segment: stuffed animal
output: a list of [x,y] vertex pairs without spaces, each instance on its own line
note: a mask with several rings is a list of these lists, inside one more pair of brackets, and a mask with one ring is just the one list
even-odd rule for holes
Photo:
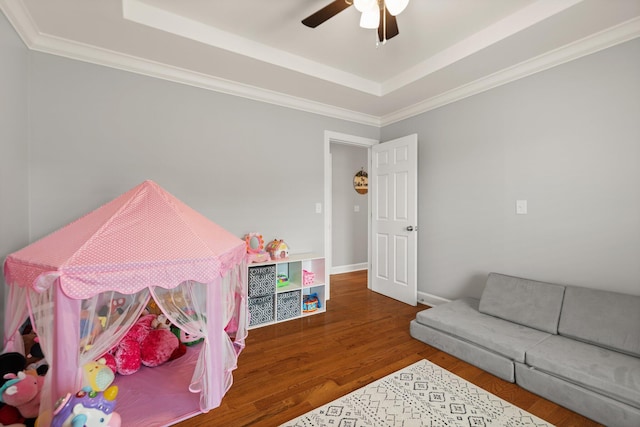
[[[26,373],[35,375],[36,368],[39,375],[44,375],[48,367],[45,360],[37,340],[37,337],[28,324],[22,335],[27,357],[17,352],[9,352],[0,355],[0,387],[7,382],[12,380],[12,378],[5,378],[5,374],[17,374],[22,371]],[[0,426],[9,427],[18,427],[33,426],[34,418],[26,419],[15,406],[3,403],[0,396]]]
[[40,395],[44,382],[44,377],[36,375],[27,375],[23,370],[17,374],[6,374],[5,378],[9,380],[0,388],[0,401],[17,408],[22,416],[26,418],[37,418],[39,411],[40,399]]
[[[15,352],[8,352],[0,355],[0,387],[10,380],[3,377],[7,374],[16,374],[19,372],[24,370],[26,366],[26,358],[21,353]],[[0,397],[0,426],[8,426],[13,425],[20,426],[24,426],[25,419],[15,407],[2,403]]]
[[138,371],[142,365],[150,367],[158,366],[168,361],[174,352],[179,346],[179,341],[171,331],[167,328],[154,329],[153,325],[165,325],[164,321],[158,320],[158,316],[150,314],[141,317],[131,328],[112,352],[116,364],[117,372],[122,375],[129,375]]
[[107,365],[106,358],[101,358],[98,360],[89,362],[83,366],[83,387],[86,386],[90,387],[93,391],[104,391],[110,386],[114,379],[115,375],[113,371]]
[[201,330],[198,334],[193,335],[177,327],[173,326],[171,329],[174,334],[180,341],[180,342],[186,346],[192,346],[204,341],[204,335]]

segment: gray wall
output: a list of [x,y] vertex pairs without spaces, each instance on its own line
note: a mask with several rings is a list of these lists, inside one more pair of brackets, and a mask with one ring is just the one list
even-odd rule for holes
[[[419,292],[450,299],[464,295],[479,296],[488,272],[494,271],[541,280],[640,294],[640,38],[386,127],[382,131],[382,141],[417,132],[419,140]],[[516,199],[528,199],[529,215],[515,215]]]
[[[0,262],[4,262],[5,257],[10,253],[28,244],[28,184],[27,131],[28,51],[3,14],[0,13]],[[0,293],[0,338],[3,334],[5,285]],[[4,283],[3,276],[0,280],[0,285]]]
[[[361,268],[361,264],[366,264],[368,260],[368,194],[360,194],[356,192],[353,186],[354,175],[363,168],[367,172],[367,149],[362,147],[333,143],[330,147],[332,162],[332,268],[342,272]],[[359,206],[359,212],[354,211],[354,206]]]
[[[0,187],[0,255],[5,255],[79,217],[148,178],[154,180],[186,203],[239,236],[250,231],[261,231],[266,238],[284,238],[295,252],[323,252],[322,215],[314,212],[315,203],[323,201],[323,171],[321,161],[325,130],[384,140],[418,132],[420,194],[419,291],[445,298],[480,294],[487,272],[496,271],[538,279],[640,294],[640,123],[640,40],[632,41],[395,124],[378,129],[26,50],[4,16],[0,17],[0,146],[2,163]],[[515,199],[528,199],[529,215],[515,216]]]
[[146,179],[151,179],[193,208],[240,237],[249,231],[261,232],[266,240],[280,237],[288,243],[292,252],[324,253],[323,215],[315,213],[315,204],[324,198],[323,164],[313,159],[323,158],[324,130],[375,137],[379,136],[379,129],[325,117],[50,55],[32,52],[30,105],[30,221],[33,239],[39,238],[133,187]]

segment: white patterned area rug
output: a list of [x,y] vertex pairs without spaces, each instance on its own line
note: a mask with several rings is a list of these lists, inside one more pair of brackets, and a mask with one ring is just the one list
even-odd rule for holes
[[535,416],[474,385],[426,360],[418,362],[286,423],[280,427],[413,427],[417,426],[478,427],[486,426],[515,427],[527,426],[546,427],[551,425]]

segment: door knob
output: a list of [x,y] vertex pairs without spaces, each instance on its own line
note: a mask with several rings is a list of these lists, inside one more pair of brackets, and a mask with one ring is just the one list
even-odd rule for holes
[[410,225],[406,227],[406,230],[409,231],[414,231],[414,227]]

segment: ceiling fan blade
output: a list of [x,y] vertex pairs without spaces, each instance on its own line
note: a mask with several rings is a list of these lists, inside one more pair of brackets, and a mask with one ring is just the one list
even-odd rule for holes
[[399,32],[396,17],[391,14],[385,6],[384,10],[386,13],[386,38],[383,32],[385,27],[384,22],[383,9],[380,10],[380,24],[378,27],[378,38],[380,42],[383,42],[385,39],[388,40],[394,37],[399,34]]
[[336,0],[331,3],[303,20],[302,21],[303,24],[309,27],[314,28],[336,15],[343,10],[352,5],[344,0]]

